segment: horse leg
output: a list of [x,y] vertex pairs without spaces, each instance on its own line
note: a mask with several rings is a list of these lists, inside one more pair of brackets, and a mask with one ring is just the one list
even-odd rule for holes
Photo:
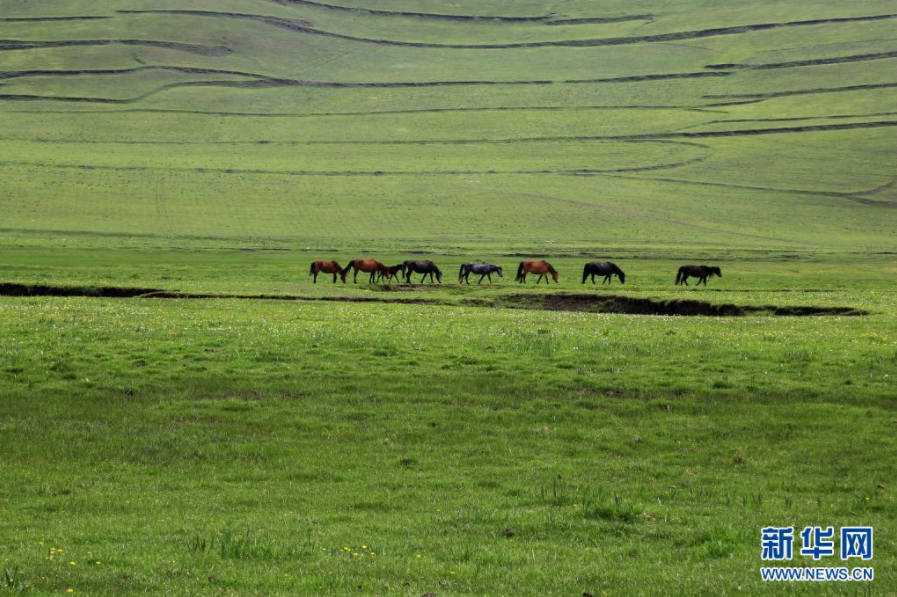
[[318,276],[318,272],[316,270],[313,274],[313,283],[317,284],[316,283],[317,277]]
[[337,279],[337,274],[335,271],[333,274],[333,283],[336,283]]

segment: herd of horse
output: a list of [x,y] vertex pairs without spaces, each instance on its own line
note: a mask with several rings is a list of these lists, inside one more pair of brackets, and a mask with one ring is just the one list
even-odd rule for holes
[[[374,259],[353,259],[344,269],[335,261],[315,261],[311,264],[310,273],[314,278],[315,284],[319,273],[332,274],[334,284],[338,277],[345,283],[350,270],[354,271],[353,282],[357,284],[358,272],[368,273],[370,285],[383,281],[389,283],[394,279],[409,284],[413,273],[422,274],[421,283],[429,276],[431,283],[442,283],[443,274],[432,260],[407,260],[397,265],[387,266]],[[582,284],[589,278],[594,285],[596,277],[603,277],[602,284],[610,284],[613,276],[617,276],[621,284],[625,283],[625,274],[618,266],[611,262],[590,262],[585,264],[582,275]],[[538,274],[537,285],[543,280],[549,285],[549,276],[555,283],[559,283],[558,273],[548,261],[523,261],[519,264],[515,280],[525,284],[527,274]],[[503,278],[503,267],[483,262],[465,263],[460,266],[458,283],[470,283],[469,278],[470,274],[479,275],[478,285],[486,278],[491,283],[493,273]],[[698,279],[697,285],[703,283],[706,287],[708,278],[714,276],[722,277],[720,268],[715,266],[697,265],[684,265],[678,269],[675,284],[688,286],[687,279],[692,276]]]

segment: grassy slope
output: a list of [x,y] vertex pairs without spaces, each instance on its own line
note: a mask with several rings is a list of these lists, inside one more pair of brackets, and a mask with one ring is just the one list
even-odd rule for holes
[[[48,229],[160,234],[176,245],[184,235],[282,239],[284,247],[319,245],[324,238],[349,244],[369,227],[410,249],[445,232],[473,248],[475,235],[532,243],[545,234],[558,244],[648,238],[658,244],[680,244],[684,236],[723,247],[756,245],[749,235],[732,236],[747,223],[751,234],[766,232],[763,243],[797,248],[890,247],[896,211],[876,205],[892,201],[886,192],[864,195],[864,205],[824,195],[875,190],[892,179],[895,146],[892,126],[730,137],[668,138],[672,134],[896,122],[897,105],[888,89],[838,91],[834,88],[890,83],[894,58],[761,69],[707,69],[708,64],[755,65],[893,52],[892,19],[786,27],[688,39],[603,46],[478,49],[396,46],[366,40],[468,45],[635,37],[753,24],[891,13],[891,3],[866,3],[862,9],[820,3],[812,8],[674,5],[609,7],[596,16],[584,5],[491,5],[496,15],[554,14],[554,18],[650,14],[652,19],[560,25],[543,22],[462,21],[341,11],[298,5],[199,2],[186,7],[205,14],[117,14],[118,6],[68,3],[63,13],[110,16],[103,20],[0,23],[4,38],[24,40],[89,39],[172,41],[233,50],[224,56],[150,46],[77,46],[5,51],[7,71],[144,68],[126,73],[15,76],[4,80],[3,93],[12,96],[85,98],[84,102],[5,101],[3,159],[9,166],[2,200],[9,232]],[[227,87],[262,79],[383,83],[479,81],[480,85],[387,88]],[[356,39],[335,38],[286,29],[245,15],[289,19]],[[568,80],[610,79],[674,73],[721,74],[726,76],[663,80],[562,83]],[[748,100],[741,95],[801,92],[747,104],[707,107],[712,104]],[[173,2],[146,2],[127,10],[180,10],[186,6]],[[193,73],[145,68],[155,65],[228,71]],[[398,180],[373,173],[428,173],[425,177]],[[467,210],[486,210],[483,224],[467,221]],[[561,174],[572,169],[596,171],[587,179]],[[610,214],[614,231],[594,231]],[[531,85],[491,85],[503,81],[546,81]],[[349,172],[356,176],[321,177],[314,174]],[[32,14],[11,4],[10,16]],[[646,217],[670,222],[664,226],[645,224]],[[511,176],[496,174],[531,170],[546,172]],[[811,121],[768,121],[778,117],[815,119]],[[464,140],[462,144],[404,142]],[[480,110],[516,106],[529,110]],[[364,217],[347,212],[359,204]],[[696,187],[693,181],[723,186]]]
[[[630,276],[619,294],[751,304],[853,306],[873,313],[864,318],[654,318],[462,307],[467,299],[500,300],[514,288],[419,290],[412,296],[443,300],[442,307],[269,302],[37,299],[0,301],[0,466],[1,486],[0,563],[36,593],[121,594],[125,590],[183,594],[333,592],[592,594],[759,591],[759,527],[769,524],[875,525],[877,589],[894,586],[893,407],[897,351],[894,289],[896,102],[892,58],[894,19],[791,26],[705,37],[593,46],[485,49],[406,46],[373,42],[473,45],[639,37],[743,25],[896,13],[894,3],[670,2],[511,2],[387,0],[350,3],[376,12],[239,0],[27,3],[2,0],[1,18],[99,15],[104,20],[0,21],[0,38],[11,40],[136,40],[193,44],[170,48],[134,43],[1,50],[0,109],[0,282],[143,286],[191,291],[397,297],[375,288],[309,283],[308,260],[373,254],[392,264],[414,252],[430,252],[452,281],[461,261],[488,258],[512,270],[520,253],[548,255],[561,272],[561,291],[580,290],[578,275],[586,257],[614,258]],[[726,274],[702,292],[671,287],[677,263],[717,260]],[[523,22],[415,17],[382,11],[547,17]],[[290,30],[247,15],[299,20],[349,39]],[[122,14],[116,10],[188,9],[244,15]],[[722,76],[651,80],[645,75],[723,72]],[[307,85],[308,81],[374,85],[337,88]],[[26,73],[126,68],[118,73]],[[824,130],[747,131],[810,126]]]

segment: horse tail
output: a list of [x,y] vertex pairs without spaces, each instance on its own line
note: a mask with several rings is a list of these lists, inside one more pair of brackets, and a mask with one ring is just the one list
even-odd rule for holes
[[521,280],[523,275],[524,266],[524,262],[520,262],[520,263],[517,270],[516,280]]
[[316,262],[312,262],[311,265],[309,275],[313,275],[315,272],[315,270]]
[[582,283],[586,283],[585,282],[588,276],[589,265],[587,264],[583,267]]
[[677,273],[676,280],[675,284],[678,285],[681,283],[683,277],[684,271],[683,273],[684,267],[680,267]]
[[459,271],[459,282],[460,282],[465,270],[465,266],[468,264],[461,264]]

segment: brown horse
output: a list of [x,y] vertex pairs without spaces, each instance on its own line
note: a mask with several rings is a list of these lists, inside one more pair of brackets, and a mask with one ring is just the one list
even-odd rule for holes
[[354,269],[353,283],[357,283],[357,275],[359,271],[370,273],[369,283],[374,285],[377,274],[384,274],[387,269],[385,265],[378,261],[373,259],[353,259],[341,272],[341,278],[345,283],[347,274],[350,269]]
[[537,284],[541,281],[544,276],[547,285],[549,273],[554,281],[558,284],[558,272],[546,261],[524,261],[519,264],[517,272],[516,280],[521,283],[526,283],[526,273],[535,273],[540,275],[537,280]]
[[310,275],[314,275],[314,284],[317,280],[318,274],[322,272],[324,273],[333,274],[333,282],[335,283],[337,279],[337,275],[342,273],[342,267],[335,261],[315,261],[311,264]]
[[401,282],[401,274],[404,274],[405,268],[404,263],[392,266],[386,266],[384,270],[378,273],[378,280],[382,280],[385,276],[387,282],[390,282],[394,277],[399,282]]

